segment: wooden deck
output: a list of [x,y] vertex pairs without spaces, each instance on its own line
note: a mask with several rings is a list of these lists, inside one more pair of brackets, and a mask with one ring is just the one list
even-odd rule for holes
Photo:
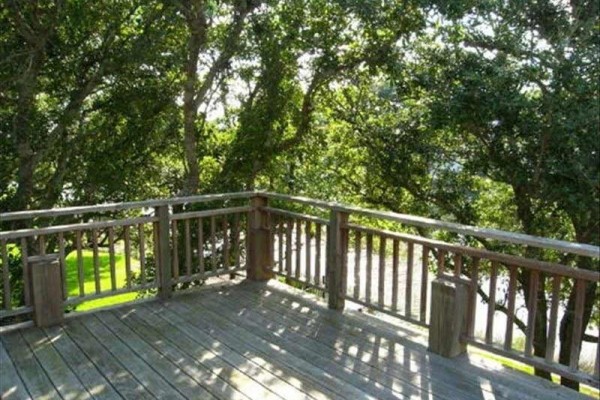
[[70,318],[62,327],[48,329],[26,328],[4,332],[0,336],[0,398],[5,399],[84,399],[88,398],[183,399],[380,399],[403,398],[428,399],[573,399],[585,397],[546,381],[505,369],[490,361],[471,355],[449,360],[426,352],[426,331],[351,310],[341,313],[330,310],[314,296],[303,293],[276,282],[263,283],[245,282],[237,284],[223,284],[175,297],[167,302],[154,301]]

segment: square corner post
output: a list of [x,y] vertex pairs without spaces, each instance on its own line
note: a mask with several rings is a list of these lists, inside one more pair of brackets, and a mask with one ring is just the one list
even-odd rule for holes
[[29,268],[31,275],[31,292],[33,296],[33,318],[34,322],[37,327],[47,327],[61,324],[64,319],[64,309],[62,283],[62,276],[58,254],[50,254],[48,255],[33,256],[28,258]]
[[272,237],[270,225],[270,214],[263,208],[268,206],[268,199],[264,196],[258,195],[250,199],[250,207],[252,208],[248,213],[248,238],[247,261],[247,279],[254,281],[266,281],[274,277],[273,266],[273,254]]
[[468,283],[457,280],[450,280],[441,276],[431,282],[431,301],[430,316],[429,339],[429,346],[428,350],[443,357],[452,358],[460,355],[466,352],[467,344],[465,339],[467,335],[470,289]]
[[167,299],[171,297],[172,293],[172,284],[171,280],[172,276],[171,255],[170,236],[170,214],[168,205],[163,205],[155,207],[155,216],[158,217],[158,261],[157,259],[158,274],[157,278],[158,284],[158,297],[161,299]]
[[328,300],[328,305],[330,309],[339,310],[344,310],[345,302],[347,271],[348,231],[347,225],[349,214],[332,208],[330,215],[327,243],[327,262],[326,269]]

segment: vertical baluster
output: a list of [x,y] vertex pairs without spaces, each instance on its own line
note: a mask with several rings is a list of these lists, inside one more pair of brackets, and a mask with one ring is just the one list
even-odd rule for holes
[[126,278],[126,287],[130,289],[132,284],[131,261],[131,254],[130,231],[130,226],[124,226],[124,248],[125,256]]
[[302,220],[297,220],[296,223],[295,242],[296,247],[295,256],[295,275],[294,275],[296,279],[300,279],[301,264],[302,238],[301,234],[302,228]]
[[212,216],[210,220],[211,244],[211,256],[212,270],[213,272],[217,270],[218,269],[217,264],[217,256],[216,233],[216,217]]
[[97,229],[92,229],[92,240],[93,262],[93,267],[95,287],[95,291],[98,295],[101,291],[101,286],[100,271],[99,260],[98,237],[98,233]]
[[379,307],[384,307],[385,299],[385,271],[386,253],[385,255],[386,249],[386,238],[382,236],[380,237],[379,256],[379,260],[378,283],[378,303]]
[[560,292],[562,280],[562,276],[558,275],[554,275],[552,281],[552,297],[550,311],[548,335],[546,349],[545,360],[553,363],[554,359],[556,340],[558,316],[558,312],[560,301]]
[[530,271],[529,292],[528,304],[527,307],[528,311],[528,315],[526,331],[525,354],[528,357],[532,356],[533,350],[533,340],[535,333],[535,320],[537,312],[537,298],[539,283],[539,272],[534,270]]
[[580,355],[582,336],[584,326],[583,325],[583,316],[585,303],[586,281],[579,279],[575,280],[575,288],[576,296],[573,320],[573,324],[570,348],[571,348],[569,366],[571,369],[578,370],[579,359]]
[[391,303],[392,301],[391,308],[395,313],[398,309],[398,290],[399,268],[399,240],[394,238],[393,243],[392,268],[392,298]]
[[277,234],[278,252],[278,269],[279,273],[283,273],[284,269],[284,245],[283,240],[284,226],[285,222],[283,216],[278,216]]
[[427,299],[428,289],[429,281],[428,283],[429,263],[429,255],[430,249],[424,245],[422,248],[422,257],[421,280],[420,308],[420,322],[426,322],[427,310]]
[[38,239],[39,253],[41,255],[45,255],[46,253],[46,244],[45,235],[39,235]]
[[355,299],[359,299],[360,295],[360,275],[361,243],[361,239],[362,239],[360,231],[355,231],[355,251],[354,274],[354,286],[353,295]]
[[172,258],[172,274],[174,279],[177,280],[179,279],[179,253],[178,246],[179,242],[178,233],[177,220],[173,220],[171,223],[173,255]]
[[235,217],[234,218],[234,238],[235,258],[236,266],[237,268],[241,267],[241,260],[240,237],[240,214],[236,213]]
[[6,310],[12,310],[11,297],[10,279],[9,270],[9,260],[7,248],[7,241],[3,239],[1,243],[2,261],[2,266],[3,288],[3,305]]
[[493,344],[494,319],[496,302],[496,290],[497,280],[498,264],[496,261],[492,261],[490,275],[489,296],[488,303],[487,316],[486,327],[485,342],[488,344]]
[[76,250],[77,258],[78,274],[79,296],[82,297],[85,295],[84,280],[83,258],[82,255],[82,233],[78,230],[76,233]]
[[[157,222],[153,222],[153,253],[155,265],[158,266],[158,263],[160,259],[159,248],[159,227]],[[155,283],[158,287],[158,271],[157,269],[155,276]]]
[[[28,261],[28,257],[27,238],[21,238],[21,256],[22,260],[23,280],[23,287],[25,306],[31,306],[30,279],[30,275]],[[62,282],[64,282],[64,272],[61,268],[61,274]],[[63,299],[64,297],[64,285],[63,287]]]
[[67,283],[66,279],[67,279],[66,271],[65,252],[65,244],[64,235],[61,231],[58,234],[59,258],[59,260],[62,274],[63,296],[64,301],[68,298]]
[[185,257],[186,275],[187,277],[191,276],[192,258],[191,239],[190,224],[190,220],[185,218],[184,224],[185,246]]
[[147,285],[146,268],[145,242],[144,225],[140,223],[138,226],[139,245],[140,267],[140,274],[142,285]]
[[444,275],[445,269],[445,261],[446,251],[439,249],[438,252],[438,259],[437,257],[438,265],[438,271],[437,275],[440,276]]
[[227,271],[229,268],[230,261],[229,258],[229,235],[228,220],[226,215],[224,215],[222,219],[223,242],[223,268]]
[[[198,260],[198,270],[201,277],[203,277],[205,272],[204,259],[204,247],[203,224],[203,220],[200,216],[197,220],[197,238]],[[238,221],[239,224],[239,218]],[[239,253],[239,247],[238,250]]]
[[515,312],[516,287],[517,285],[517,268],[514,266],[509,266],[509,282],[508,295],[507,318],[507,322],[505,335],[504,348],[506,350],[511,350],[512,348],[513,328]]
[[292,267],[292,238],[293,220],[291,219],[287,221],[286,230],[286,275],[289,279],[291,277]]
[[594,370],[593,375],[597,380],[600,376],[600,339],[596,344],[596,353],[594,365]]
[[463,261],[462,254],[458,253],[457,252],[454,256],[454,275],[455,277],[459,277],[461,275],[462,269],[462,265]]
[[407,271],[406,280],[405,303],[405,315],[410,318],[412,317],[412,293],[413,275],[414,253],[414,243],[408,241],[407,246]]
[[305,282],[310,285],[312,272],[311,269],[311,222],[307,220],[305,230],[305,247],[306,245],[305,251],[306,261],[305,259],[306,265],[306,273]]
[[320,286],[322,285],[321,276],[321,224],[316,224],[315,229],[315,244],[316,242],[315,251],[315,274],[314,279],[315,285]]
[[114,233],[114,229],[111,225],[109,228],[109,259],[110,263],[111,285],[111,290],[114,291],[117,289],[116,278],[116,269],[115,252]]
[[469,300],[469,317],[467,333],[469,338],[474,338],[476,318],[477,306],[477,297],[479,269],[480,259],[477,257],[473,257],[472,261],[471,278],[471,288]]
[[366,275],[366,288],[365,295],[366,303],[370,304],[371,300],[372,273],[372,257],[373,241],[373,237],[371,233],[367,233],[366,254],[367,258]]

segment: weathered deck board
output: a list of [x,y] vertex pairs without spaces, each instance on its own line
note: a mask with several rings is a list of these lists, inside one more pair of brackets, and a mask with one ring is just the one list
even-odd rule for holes
[[424,331],[354,311],[341,313],[330,310],[313,296],[272,281],[268,283],[243,282],[176,296],[169,301],[138,304],[68,319],[63,327],[44,329],[29,328],[0,333],[0,397],[10,399],[35,398],[171,399],[188,398],[304,400],[347,399],[396,399],[400,398],[481,400],[486,399],[576,399],[585,397],[549,382],[510,371],[471,355],[450,360],[428,353]]

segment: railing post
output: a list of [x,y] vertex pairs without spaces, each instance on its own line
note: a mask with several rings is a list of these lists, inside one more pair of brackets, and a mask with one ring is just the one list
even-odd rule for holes
[[162,299],[167,299],[171,297],[172,293],[172,286],[171,279],[172,275],[170,239],[170,214],[168,205],[163,205],[155,207],[155,214],[158,218],[158,261],[157,265],[158,269],[158,296]]
[[47,327],[60,324],[64,321],[64,312],[63,295],[61,273],[59,258],[57,254],[34,256],[28,258],[29,267],[31,275],[31,292],[33,296],[33,318],[34,322],[37,327]]
[[431,301],[430,316],[429,339],[429,351],[450,358],[455,357],[466,352],[466,343],[465,338],[467,334],[469,299],[469,289],[468,284],[457,280],[449,280],[441,276],[431,282]]
[[347,269],[348,231],[346,226],[348,222],[348,213],[333,209],[330,211],[330,217],[327,244],[327,269],[326,273],[328,293],[328,307],[335,310],[343,310],[345,305],[344,297],[346,293]]
[[248,214],[248,238],[247,261],[247,279],[257,281],[265,281],[273,278],[274,274],[272,269],[273,263],[272,244],[271,246],[272,237],[270,229],[269,213],[261,208],[268,206],[268,199],[260,195],[250,198],[250,205],[252,209]]

